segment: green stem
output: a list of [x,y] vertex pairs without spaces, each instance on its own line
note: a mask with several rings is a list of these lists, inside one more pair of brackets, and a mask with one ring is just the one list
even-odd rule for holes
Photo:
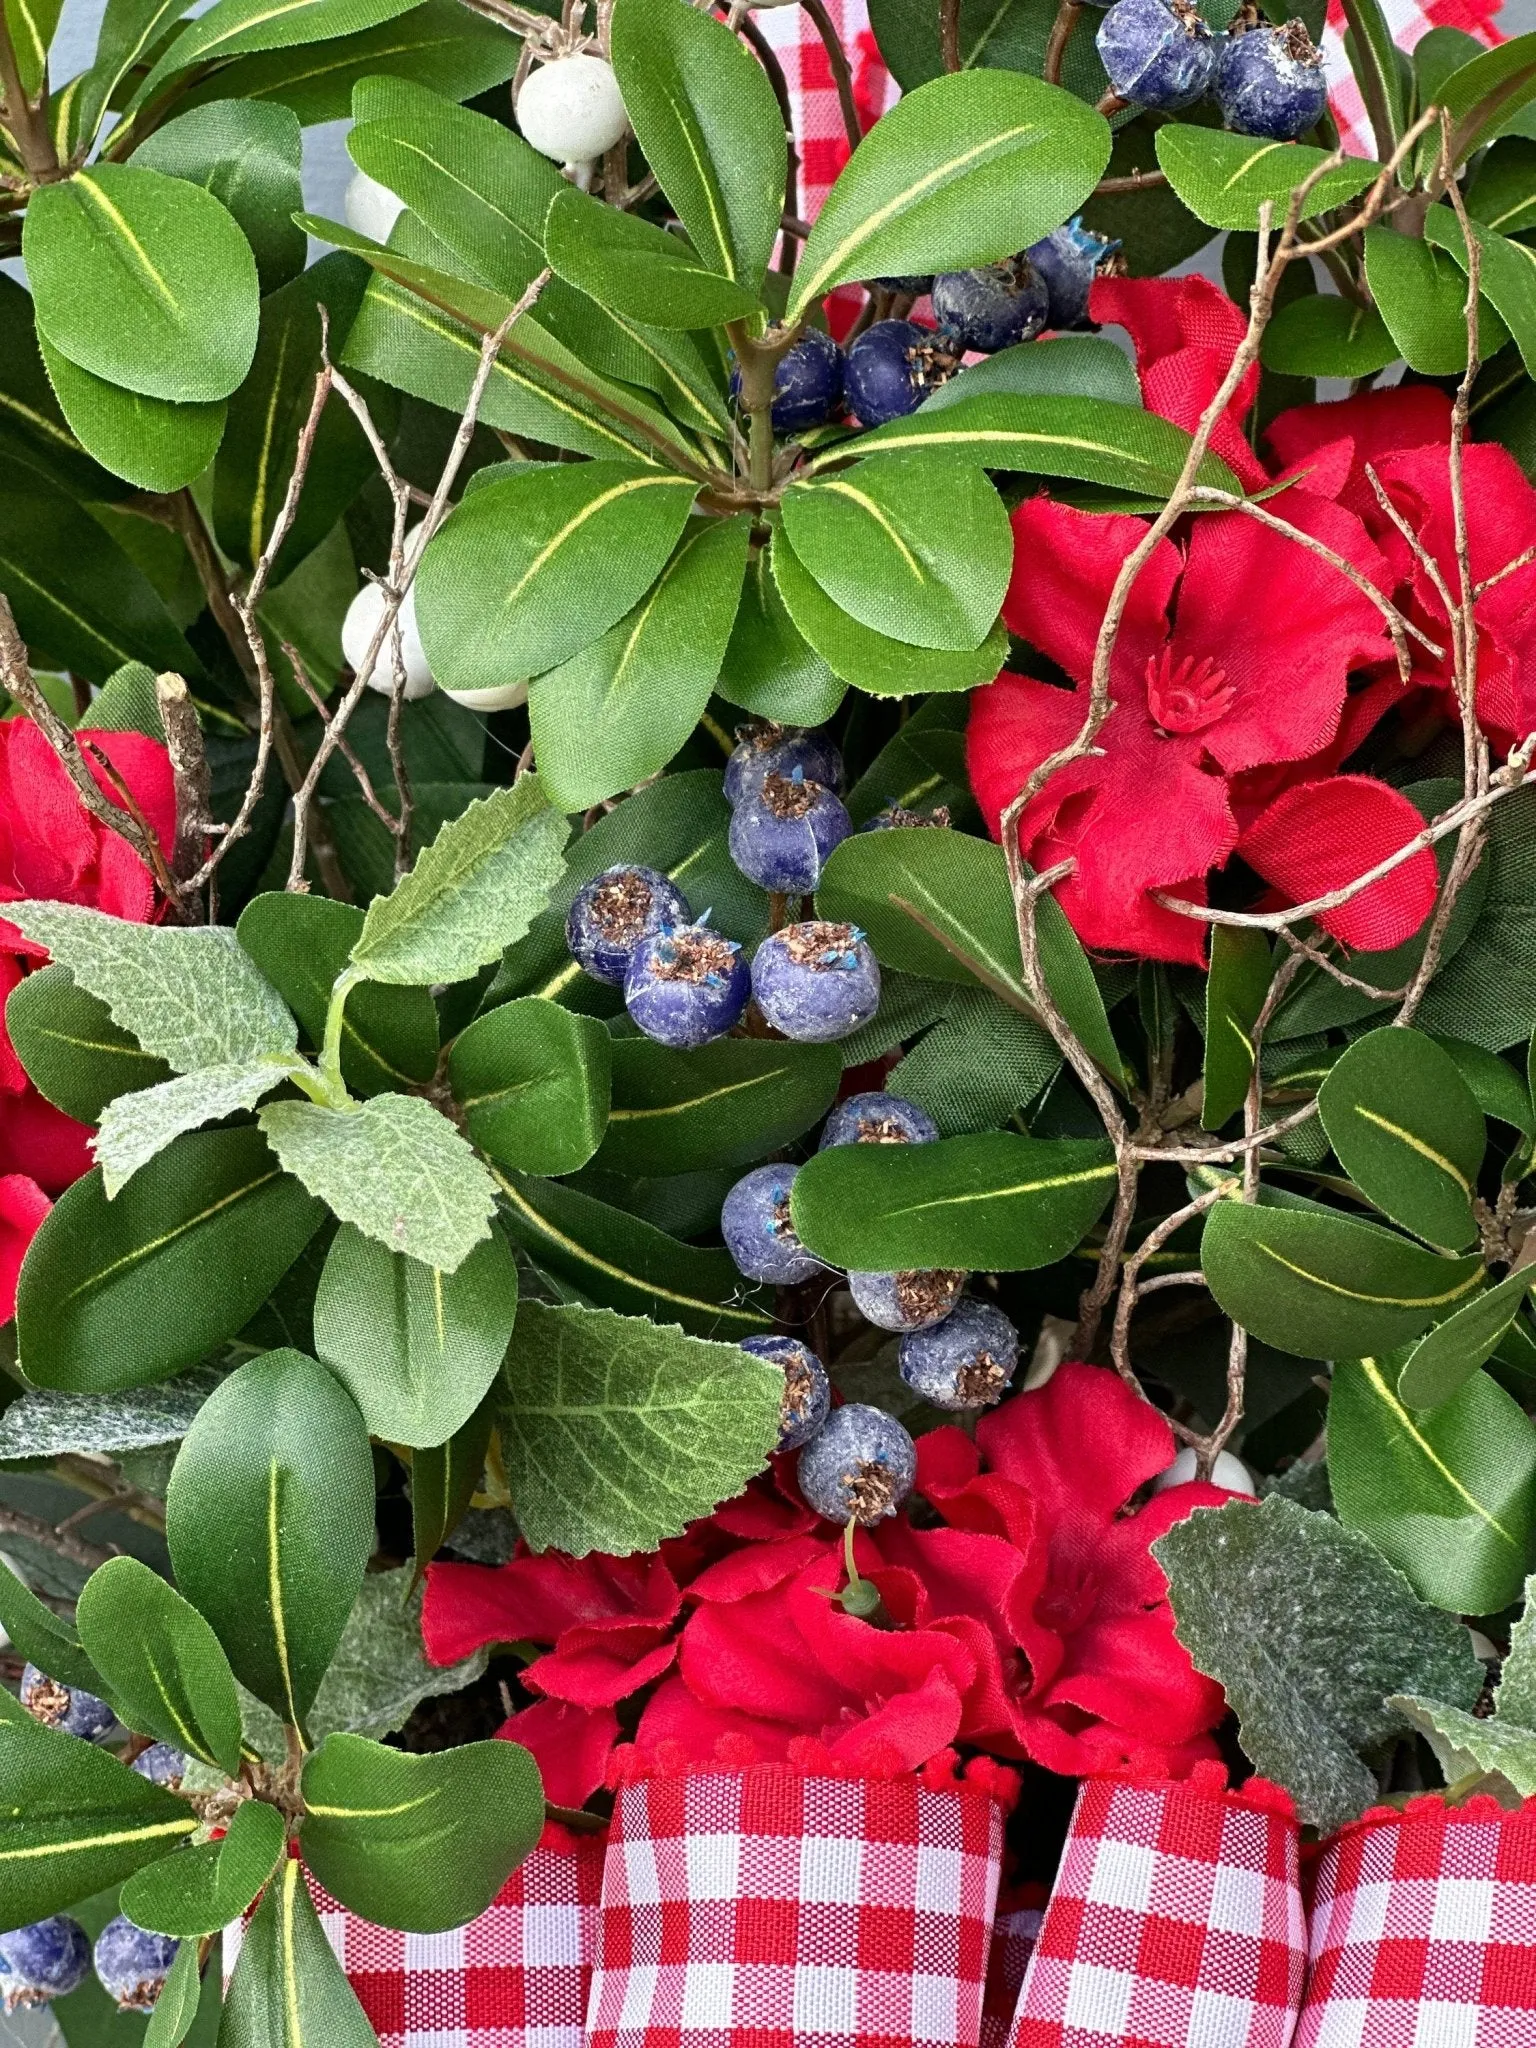
[[741,375],[741,404],[749,419],[748,452],[748,481],[751,489],[763,497],[773,488],[773,430],[771,417],[776,365],[800,336],[803,322],[772,331],[761,340],[752,336],[743,320],[728,323],[727,331]]
[[320,1058],[319,1073],[332,1107],[342,1108],[351,1106],[351,1099],[341,1073],[341,1039],[346,1001],[351,991],[367,977],[355,965],[349,965],[337,976],[331,991]]

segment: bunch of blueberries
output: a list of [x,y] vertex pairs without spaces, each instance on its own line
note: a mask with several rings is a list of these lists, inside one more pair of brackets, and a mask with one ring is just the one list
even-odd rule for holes
[[1322,57],[1300,18],[1272,25],[1246,0],[1226,33],[1215,36],[1191,0],[1114,0],[1097,31],[1096,43],[1112,88],[1123,101],[1154,111],[1176,112],[1213,97],[1228,130],[1277,142],[1292,142],[1315,126],[1327,105],[1327,86]]
[[[78,1989],[94,1964],[97,1978],[122,2011],[148,2012],[154,2008],[180,1945],[175,1939],[141,1929],[121,1913],[105,1925],[93,1948],[83,1927],[71,1917],[59,1914],[0,1935],[0,2005],[7,2012],[46,2004]],[[39,1722],[96,1744],[122,1733],[108,1704],[82,1688],[64,1686],[29,1663],[24,1669],[20,1689],[20,1702]],[[173,1790],[181,1786],[188,1762],[183,1752],[158,1741],[134,1758],[131,1769],[152,1782]]]
[[[646,867],[623,864],[606,870],[580,889],[567,916],[566,937],[572,954],[588,974],[623,989],[627,1013],[641,1032],[673,1048],[701,1046],[738,1026],[751,998],[765,1021],[787,1039],[821,1043],[844,1038],[875,1017],[880,995],[879,966],[858,928],[817,918],[787,925],[762,940],[748,972],[736,943],[697,919],[669,877]],[[745,729],[726,769],[724,790],[734,809],[728,842],[738,868],[780,897],[813,891],[828,853],[854,829],[836,790],[843,769],[838,751],[825,735],[760,724]],[[915,1447],[896,1419],[863,1403],[834,1408],[823,1362],[797,1338],[774,1335],[744,1340],[743,1348],[780,1366],[784,1374],[779,1450],[800,1452],[798,1484],[814,1511],[840,1523],[871,1523],[896,1511],[915,1481]],[[868,1322],[900,1335],[899,1368],[905,1382],[929,1404],[953,1411],[979,1410],[1001,1399],[1018,1367],[1018,1333],[999,1308],[964,1295],[966,1273],[933,1270],[848,1273],[849,1294]],[[722,1236],[740,1273],[753,1281],[793,1288],[832,1274],[796,1236],[789,1212],[795,1165],[771,1164],[748,1172],[727,1194],[721,1216]],[[826,1122],[818,1149],[857,1143],[918,1144],[936,1141],[939,1130],[921,1107],[897,1095],[873,1090],[842,1101]],[[887,811],[863,828],[947,823],[947,817]]]

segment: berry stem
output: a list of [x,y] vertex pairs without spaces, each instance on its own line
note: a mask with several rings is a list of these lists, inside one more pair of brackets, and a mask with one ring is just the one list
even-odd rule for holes
[[727,324],[727,332],[740,369],[741,404],[749,419],[748,456],[748,480],[753,491],[765,498],[773,487],[773,431],[771,411],[775,394],[776,365],[801,336],[803,321],[782,328],[772,329],[761,339],[753,337],[742,320]]

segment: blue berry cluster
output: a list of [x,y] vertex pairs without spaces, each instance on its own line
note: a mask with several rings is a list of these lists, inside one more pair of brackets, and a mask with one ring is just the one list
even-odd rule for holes
[[1215,36],[1191,0],[1116,0],[1105,15],[1095,39],[1113,91],[1126,102],[1159,112],[1176,112],[1213,97],[1229,131],[1280,142],[1293,141],[1314,127],[1324,112],[1328,92],[1320,53],[1299,18],[1274,26],[1249,6],[1242,7],[1229,33]]

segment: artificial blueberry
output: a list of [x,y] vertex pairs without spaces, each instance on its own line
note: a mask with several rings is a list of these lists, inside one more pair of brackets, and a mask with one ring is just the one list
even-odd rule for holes
[[787,1286],[802,1284],[824,1270],[822,1263],[805,1249],[793,1228],[790,1215],[791,1190],[799,1168],[792,1165],[773,1164],[757,1168],[736,1182],[726,1195],[721,1214],[721,1231],[727,1248],[739,1271],[752,1280]]
[[932,274],[905,274],[879,277],[868,281],[872,287],[898,295],[918,297],[930,292],[934,280]]
[[101,1985],[116,2002],[120,2011],[152,2011],[179,1949],[179,1940],[141,1929],[121,1913],[109,1922],[95,1942],[94,1967]]
[[152,1782],[173,1790],[180,1789],[187,1769],[187,1757],[180,1749],[163,1742],[156,1742],[135,1758],[131,1767],[134,1772]]
[[967,1275],[962,1271],[922,1269],[890,1272],[849,1272],[848,1281],[852,1299],[866,1320],[881,1328],[904,1333],[935,1325],[951,1314],[960,1299]]
[[936,276],[932,292],[933,307],[943,335],[955,338],[963,348],[987,354],[1034,338],[1046,324],[1050,303],[1048,287],[1026,254],[1021,254],[997,264]]
[[[843,353],[836,341],[825,331],[812,328],[780,358],[775,367],[771,423],[776,434],[787,435],[802,432],[824,423],[842,400],[844,371]],[[733,368],[729,385],[733,400],[740,400],[740,371]]]
[[903,1097],[882,1091],[868,1091],[851,1096],[836,1106],[826,1122],[817,1150],[854,1144],[921,1144],[935,1141],[940,1133],[928,1113]]
[[1008,1317],[993,1305],[967,1297],[941,1322],[903,1335],[899,1349],[899,1371],[906,1384],[933,1406],[949,1410],[972,1410],[991,1406],[1001,1398],[1011,1381],[1018,1364],[1018,1334]]
[[829,1413],[831,1393],[829,1380],[821,1360],[800,1341],[781,1334],[743,1339],[739,1348],[781,1367],[786,1382],[781,1400],[780,1430],[777,1448],[781,1451],[799,1449],[820,1431]]
[[57,1915],[0,1935],[0,2004],[7,2013],[44,2004],[74,1991],[84,1980],[90,1966],[91,1952],[89,1938],[79,1923],[65,1915]]
[[863,426],[871,428],[910,413],[958,368],[961,357],[944,338],[911,321],[889,320],[875,323],[854,341],[846,355],[844,387],[846,402]]
[[23,1669],[20,1687],[20,1702],[38,1722],[89,1741],[100,1741],[116,1727],[114,1712],[105,1702],[81,1688],[64,1686],[29,1663]]
[[752,965],[752,991],[766,1020],[788,1039],[823,1043],[844,1037],[875,1017],[880,1002],[880,970],[874,955],[857,926],[814,919],[784,927],[761,942]]
[[912,810],[897,804],[891,804],[878,812],[857,829],[862,832],[896,829],[927,828],[947,828],[953,823],[949,806],[939,805],[927,811]]
[[827,1519],[840,1523],[872,1524],[893,1514],[911,1492],[916,1473],[916,1453],[912,1438],[898,1421],[877,1408],[848,1402],[830,1415],[818,1435],[801,1451],[798,1470],[799,1488],[808,1506]]
[[1078,327],[1087,323],[1090,288],[1101,269],[1121,249],[1120,241],[1104,238],[1083,227],[1081,217],[1076,215],[1026,252],[1046,285],[1049,296],[1049,327],[1060,330]]
[[644,1034],[664,1044],[688,1050],[722,1036],[739,1020],[750,994],[750,977],[738,945],[700,921],[662,929],[636,946],[624,979],[625,1003],[630,1016]]
[[686,925],[693,914],[683,895],[665,875],[641,865],[620,865],[608,869],[584,885],[572,903],[565,922],[568,949],[587,973],[606,983],[622,986],[633,953],[640,941],[665,928]]
[[1115,0],[1097,30],[1096,43],[1114,92],[1124,100],[1158,111],[1175,111],[1190,105],[1210,91],[1219,49],[1210,30],[1190,0]]
[[822,868],[833,849],[853,831],[850,816],[838,797],[819,783],[806,779],[798,765],[789,775],[775,770],[766,775],[759,789],[744,792],[733,810],[728,839],[730,855],[741,872],[765,890],[800,895],[814,891],[819,884]]
[[1222,49],[1213,92],[1228,130],[1277,141],[1292,141],[1315,126],[1326,106],[1328,88],[1321,54],[1301,20],[1294,19],[1278,27],[1263,22],[1229,38]]
[[791,776],[799,768],[804,778],[834,792],[842,780],[842,755],[829,736],[818,730],[789,728],[764,720],[749,720],[736,730],[737,743],[724,770],[723,792],[733,806],[747,793],[760,788],[771,772]]

